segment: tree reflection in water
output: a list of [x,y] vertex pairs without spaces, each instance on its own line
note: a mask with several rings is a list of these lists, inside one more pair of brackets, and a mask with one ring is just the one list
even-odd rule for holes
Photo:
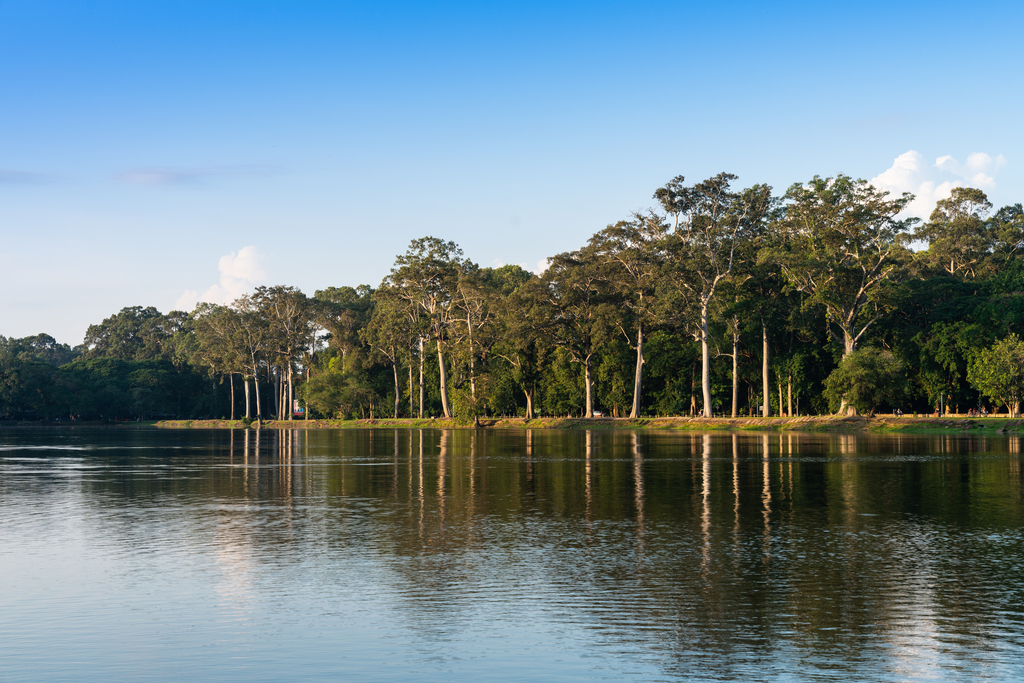
[[267,609],[314,615],[337,628],[368,619],[357,635],[370,655],[388,633],[412,669],[440,656],[446,671],[457,671],[471,652],[500,661],[527,655],[555,680],[560,660],[577,655],[575,677],[596,657],[620,677],[685,678],[855,677],[862,679],[968,678],[1014,679],[1024,660],[1024,506],[1019,437],[569,431],[417,430],[102,434],[79,436],[94,468],[68,488],[69,455],[33,463],[4,459],[0,493],[7,548],[30,542],[15,535],[18,510],[64,510],[95,547],[108,548],[128,572],[151,572],[155,558],[166,557],[171,572],[212,563],[215,617],[257,643],[271,630]]

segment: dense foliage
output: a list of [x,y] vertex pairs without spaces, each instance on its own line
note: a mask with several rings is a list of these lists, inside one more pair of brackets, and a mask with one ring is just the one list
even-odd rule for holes
[[192,313],[131,306],[89,328],[82,346],[71,348],[45,336],[0,340],[0,417],[122,420],[161,417],[361,417],[445,415],[468,421],[479,415],[756,415],[889,410],[959,412],[1000,405],[1016,412],[1023,397],[1019,333],[1024,317],[1024,211],[1019,203],[995,211],[982,190],[956,187],[923,224],[902,217],[911,195],[893,198],[863,182],[842,175],[794,185],[780,198],[762,184],[737,192],[729,173],[692,185],[677,177],[653,194],[658,206],[607,226],[575,251],[554,255],[542,275],[514,266],[481,269],[453,243],[429,236],[413,241],[378,287],[333,287],[308,295],[291,286],[261,287],[227,305],[200,304]]

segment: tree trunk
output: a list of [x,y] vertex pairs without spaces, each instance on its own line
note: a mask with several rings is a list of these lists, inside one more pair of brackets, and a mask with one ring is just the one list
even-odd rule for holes
[[235,420],[235,400],[234,373],[229,373],[230,397],[230,420],[233,421]]
[[784,404],[783,401],[783,384],[780,377],[779,379],[778,385],[779,401],[780,413],[783,413],[782,409]]
[[642,324],[638,326],[637,335],[637,345],[636,347],[637,355],[634,386],[634,392],[632,408],[630,418],[636,419],[639,415],[641,398],[642,378],[642,367],[644,362],[643,351],[643,328]]
[[250,393],[249,378],[244,376],[244,384],[245,406],[245,417],[248,419],[252,419],[251,410]]
[[280,410],[281,398],[281,392],[280,369],[278,368],[273,374],[274,402],[274,415],[275,419],[280,419],[281,414]]
[[413,365],[412,360],[410,357],[409,374],[409,378],[408,382],[410,403],[410,410],[409,415],[411,419],[416,416],[415,407],[415,400],[413,374]]
[[763,385],[762,400],[762,413],[764,417],[771,416],[770,397],[769,368],[769,346],[767,325],[762,320],[763,342],[762,385]]
[[706,302],[701,304],[701,337],[702,359],[702,379],[703,411],[704,417],[713,417],[713,410],[711,394],[709,342],[708,306]]
[[447,371],[443,353],[441,340],[438,338],[436,342],[437,348],[439,367],[439,377],[440,385],[439,389],[441,396],[443,414],[446,419],[452,418],[447,392]]
[[794,417],[793,407],[792,384],[792,375],[790,372],[788,376],[787,389],[787,395],[788,413],[790,417]]
[[475,362],[473,348],[473,342],[471,316],[467,313],[467,324],[469,348],[470,381],[471,395],[473,405],[473,412],[476,413],[476,397],[475,374]]
[[[849,356],[855,349],[856,345],[855,336],[852,329],[845,327],[843,328],[844,344],[844,350],[843,359]],[[857,414],[856,408],[848,403],[845,394],[841,400],[841,404],[839,410],[839,415],[844,415],[853,416]]]
[[591,356],[587,355],[584,360],[584,373],[586,405],[585,408],[585,417],[589,418],[593,418],[593,396],[592,385],[591,362]]
[[294,372],[290,361],[289,360],[287,383],[287,418],[289,421],[293,420],[294,407],[294,389],[293,378]]
[[856,346],[855,336],[853,330],[844,328],[843,330],[844,336],[844,353],[843,357],[844,359],[854,351]]
[[262,418],[262,406],[260,398],[258,367],[254,365],[254,382],[257,418]]
[[419,339],[419,415],[420,420],[424,417],[424,400],[425,394],[424,371],[424,339],[421,335]]
[[732,405],[731,416],[735,419],[738,415],[738,348],[739,336],[738,332],[733,332],[733,342],[732,357],[733,361],[732,374]]
[[525,416],[527,420],[531,420],[534,418],[533,407],[533,389],[532,387],[528,390],[523,390],[526,398],[526,414]]
[[400,394],[397,360],[397,354],[396,359],[393,364],[395,399],[394,404],[394,417],[396,420],[399,416]]

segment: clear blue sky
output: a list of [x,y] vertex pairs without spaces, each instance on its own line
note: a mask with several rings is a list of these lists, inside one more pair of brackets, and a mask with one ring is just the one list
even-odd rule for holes
[[1024,137],[1021,130],[1022,4],[1006,2],[762,3],[745,2],[513,3],[219,2],[215,0],[0,0],[0,334],[19,337],[45,331],[70,344],[80,344],[86,327],[129,305],[152,305],[163,311],[244,290],[255,284],[294,284],[308,293],[332,285],[378,284],[411,239],[430,234],[455,241],[479,264],[520,263],[533,270],[547,256],[578,247],[604,226],[651,204],[652,191],[677,174],[695,182],[724,170],[740,175],[739,186],[767,181],[781,193],[790,183],[839,172],[871,179],[888,171],[885,181],[931,198],[953,183],[983,184],[996,206],[1024,200]]

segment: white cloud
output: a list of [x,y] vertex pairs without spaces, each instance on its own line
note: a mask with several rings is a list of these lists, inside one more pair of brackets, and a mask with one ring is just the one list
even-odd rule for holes
[[197,290],[187,290],[178,298],[173,307],[176,310],[191,311],[199,301],[220,304],[227,304],[244,294],[266,279],[266,275],[262,264],[263,258],[256,246],[246,246],[238,251],[222,256],[219,260],[220,282],[213,285],[200,295]]
[[935,166],[941,170],[957,173],[959,170],[959,163],[950,155],[945,155],[936,159]]
[[1001,153],[995,157],[983,152],[976,152],[969,155],[964,165],[951,155],[944,155],[937,158],[932,166],[928,166],[919,152],[911,150],[895,158],[891,167],[870,180],[871,184],[896,196],[906,192],[914,193],[915,197],[904,214],[927,219],[938,200],[948,197],[955,186],[970,186],[989,191],[996,188],[995,174],[1008,163]]
[[550,263],[549,259],[545,258],[537,262],[535,269],[532,271],[535,275],[539,276],[543,274],[549,267]]
[[995,188],[996,184],[993,177],[985,173],[978,173],[968,178],[968,183],[972,186],[984,190],[990,190]]

